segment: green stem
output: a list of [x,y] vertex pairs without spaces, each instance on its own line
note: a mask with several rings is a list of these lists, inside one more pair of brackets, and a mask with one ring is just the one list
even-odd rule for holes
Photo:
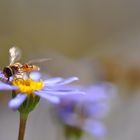
[[27,117],[28,119],[28,114],[24,114],[20,113],[20,122],[19,129],[18,140],[24,140],[24,136],[26,127]]

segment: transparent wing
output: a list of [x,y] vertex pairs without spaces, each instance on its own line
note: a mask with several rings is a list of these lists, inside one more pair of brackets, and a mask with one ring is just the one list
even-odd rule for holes
[[16,61],[20,60],[21,56],[21,50],[20,49],[16,47],[13,47],[9,49],[10,61],[10,65],[15,63]]
[[40,59],[34,59],[27,62],[27,64],[33,64],[40,63],[51,60],[53,59],[49,58],[42,58]]

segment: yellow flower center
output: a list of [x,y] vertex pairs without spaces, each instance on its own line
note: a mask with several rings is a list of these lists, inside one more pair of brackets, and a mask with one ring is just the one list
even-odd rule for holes
[[43,81],[42,80],[38,81],[35,81],[29,78],[28,79],[24,79],[20,78],[22,79],[14,79],[12,82],[13,85],[19,87],[18,91],[16,92],[20,93],[18,92],[28,94],[33,94],[33,91],[42,89],[44,86]]

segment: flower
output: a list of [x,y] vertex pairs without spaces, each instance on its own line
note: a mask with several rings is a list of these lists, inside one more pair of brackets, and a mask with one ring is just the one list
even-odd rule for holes
[[112,99],[113,99],[114,95],[116,95],[116,90],[117,90],[115,85],[105,82],[107,83],[101,83],[95,84],[87,87],[81,88],[84,90],[85,94],[86,95],[82,96],[79,94],[72,96],[70,95],[66,97],[61,97],[61,98],[60,102],[56,105],[54,105],[55,112],[58,118],[66,127],[64,127],[66,133],[65,136],[75,136],[77,139],[81,137],[82,133],[78,133],[81,134],[78,138],[77,135],[77,130],[79,132],[85,131],[95,136],[95,137],[99,139],[105,137],[106,135],[106,131],[107,131],[104,125],[101,120],[107,115],[110,108]]
[[[71,94],[83,94],[83,92],[79,91],[80,90],[70,88],[66,86],[64,86],[74,81],[78,80],[78,78],[76,77],[70,77],[66,79],[64,79],[60,77],[50,78],[46,80],[34,80],[29,77],[27,79],[25,78],[15,78],[8,83],[9,82],[0,82],[0,90],[10,90],[14,91],[13,94],[13,99],[11,99],[9,103],[9,107],[14,110],[19,108],[23,103],[23,106],[27,98],[32,98],[32,99],[29,104],[34,104],[33,102],[39,101],[40,100],[36,97],[41,97],[46,99],[52,103],[54,103],[55,104],[60,102],[60,99],[58,99],[62,96],[65,96]],[[33,108],[33,106],[30,107]],[[1,77],[2,79],[2,76]]]

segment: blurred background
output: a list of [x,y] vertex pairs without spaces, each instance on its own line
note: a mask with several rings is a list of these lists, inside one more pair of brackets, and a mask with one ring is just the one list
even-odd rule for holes
[[[39,65],[43,72],[53,76],[61,76],[65,77],[72,76],[78,76],[80,79],[77,84],[86,85],[102,81],[107,81],[111,82],[117,86],[119,91],[118,96],[120,97],[116,99],[115,103],[112,103],[112,108],[104,122],[108,130],[107,140],[140,140],[139,126],[140,112],[139,108],[140,104],[140,62],[140,13],[140,1],[135,0],[131,1],[123,0],[105,0],[107,1],[99,0],[76,0],[78,1],[59,0],[61,1],[53,0],[2,0],[0,2],[0,64],[1,70],[4,66],[9,64],[9,56],[8,51],[11,46],[16,46],[22,49],[22,62],[28,62],[28,60],[38,58],[52,58],[52,60]],[[52,140],[56,139],[57,135],[57,131],[55,125],[50,122],[49,108],[43,100],[37,109],[31,113],[31,118],[28,123],[27,127],[26,140],[43,140],[47,139]],[[1,91],[0,108],[0,140],[14,140],[17,138],[18,124],[18,114],[8,109],[7,103],[10,98],[10,94],[4,95]],[[88,135],[87,135],[82,139],[94,139]]]

